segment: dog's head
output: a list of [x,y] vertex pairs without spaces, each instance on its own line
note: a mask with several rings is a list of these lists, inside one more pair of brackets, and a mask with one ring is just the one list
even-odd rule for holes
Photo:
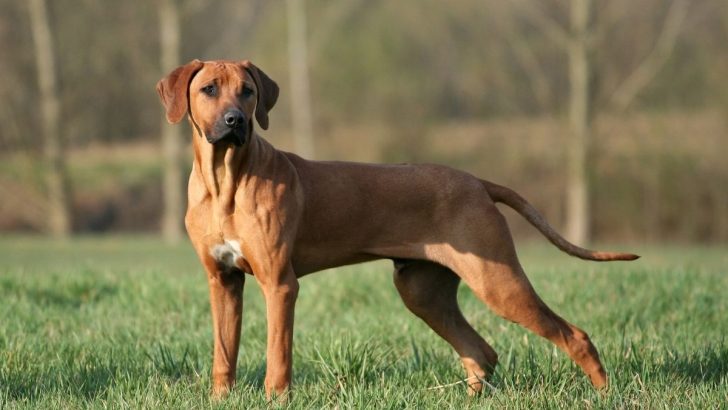
[[277,84],[267,76],[264,72],[248,61],[213,61],[205,62],[194,60],[187,64],[177,68],[157,83],[157,90],[166,112],[166,118],[171,123],[178,123],[188,112],[193,123],[211,144],[226,141],[240,145],[244,144],[253,131],[253,116],[264,130],[268,128],[268,113],[276,103],[279,91]]

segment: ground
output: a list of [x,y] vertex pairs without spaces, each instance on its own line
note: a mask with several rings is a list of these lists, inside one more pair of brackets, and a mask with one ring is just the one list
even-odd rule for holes
[[[612,382],[608,392],[594,392],[584,375],[553,345],[494,315],[463,286],[459,296],[466,316],[500,354],[500,364],[484,395],[470,399],[465,393],[459,362],[450,347],[403,307],[391,282],[391,265],[383,262],[343,268],[303,278],[297,307],[294,346],[294,394],[290,408],[591,408],[640,407],[659,408],[719,408],[728,402],[728,253],[724,247],[616,247],[644,254],[639,262],[602,264],[577,261],[544,244],[518,246],[525,268],[542,298],[564,317],[586,330],[599,350]],[[39,238],[2,236],[0,246],[0,408],[65,408],[88,407],[139,408],[267,408],[263,390],[265,339],[265,307],[255,280],[246,280],[243,328],[237,385],[225,402],[210,402],[211,326],[206,281],[188,244],[170,248],[148,237],[83,238],[61,243]]]

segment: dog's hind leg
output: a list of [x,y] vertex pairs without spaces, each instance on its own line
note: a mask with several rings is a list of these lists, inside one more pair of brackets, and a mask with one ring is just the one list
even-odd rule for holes
[[494,312],[506,319],[519,324],[550,341],[569,355],[574,362],[579,365],[588,376],[595,387],[600,388],[607,384],[607,377],[601,363],[596,349],[585,332],[560,317],[549,308],[536,293],[525,274],[518,260],[505,219],[494,206],[489,209],[484,223],[471,222],[471,228],[461,236],[460,248],[467,246],[467,252],[459,251],[457,244],[449,250],[446,264],[454,270],[482,301],[486,303]]
[[394,282],[399,293],[407,308],[425,322],[454,348],[459,355],[466,372],[469,394],[475,394],[482,389],[481,379],[486,377],[497,364],[497,354],[470,325],[462,315],[457,302],[457,289],[461,279],[449,269],[431,262],[421,261],[397,261],[395,265]]

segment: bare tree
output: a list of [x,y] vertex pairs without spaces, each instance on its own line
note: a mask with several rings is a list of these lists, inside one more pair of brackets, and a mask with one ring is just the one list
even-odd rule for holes
[[289,70],[291,89],[291,100],[292,130],[297,153],[307,158],[312,158],[314,154],[313,135],[312,101],[310,92],[306,24],[305,7],[304,0],[287,0],[288,34]]
[[[566,236],[576,244],[586,244],[591,238],[589,191],[588,162],[594,114],[596,110],[591,86],[594,73],[593,61],[594,35],[595,29],[592,18],[593,0],[570,0],[570,29],[566,30],[543,10],[539,8],[538,1],[527,4],[522,1],[516,2],[519,12],[555,44],[567,52],[569,63],[569,119],[570,137],[567,155]],[[643,61],[634,69],[616,89],[612,95],[611,106],[623,111],[656,75],[671,53],[687,12],[686,0],[673,0],[655,44]],[[522,57],[520,63],[528,68],[534,64]],[[518,53],[527,57],[526,51],[518,49]],[[537,78],[531,81],[538,86]]]
[[27,3],[30,16],[35,52],[38,81],[40,92],[42,129],[44,141],[45,171],[47,198],[48,232],[55,237],[67,237],[70,232],[70,221],[67,196],[67,178],[64,160],[63,144],[59,124],[60,106],[57,87],[54,51],[48,14],[45,0],[31,0]]
[[[161,123],[162,135],[162,152],[164,160],[163,181],[163,196],[164,200],[162,220],[162,233],[166,243],[177,243],[182,237],[182,211],[183,198],[182,185],[181,152],[182,138],[180,132],[180,127],[172,126],[163,119]],[[159,27],[160,39],[160,64],[162,73],[166,73],[180,65],[180,34],[179,11],[175,0],[158,0]]]

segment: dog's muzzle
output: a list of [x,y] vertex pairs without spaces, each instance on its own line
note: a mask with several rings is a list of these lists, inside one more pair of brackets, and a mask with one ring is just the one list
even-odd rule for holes
[[214,144],[226,140],[238,145],[244,145],[247,139],[247,124],[248,122],[243,112],[237,109],[229,109],[215,125],[213,132],[206,135],[206,138],[209,143]]

